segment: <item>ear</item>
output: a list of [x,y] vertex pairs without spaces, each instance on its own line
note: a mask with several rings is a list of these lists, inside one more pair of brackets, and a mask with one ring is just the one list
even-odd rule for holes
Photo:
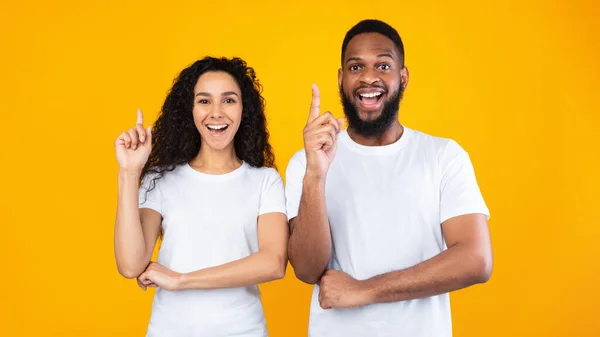
[[343,69],[341,68],[339,69],[338,70],[338,88],[341,88],[342,86],[343,73]]
[[409,82],[409,72],[408,67],[404,66],[401,71],[401,80],[402,84],[401,84],[404,91],[407,87]]

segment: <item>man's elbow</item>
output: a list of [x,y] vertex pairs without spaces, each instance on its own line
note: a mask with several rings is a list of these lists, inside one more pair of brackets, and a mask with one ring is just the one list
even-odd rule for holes
[[297,279],[305,283],[310,284],[315,284],[319,281],[319,277],[315,277],[315,273],[310,273],[298,271],[297,269],[294,269],[295,275]]
[[297,279],[305,283],[313,285],[314,284],[318,283],[324,271],[318,271],[314,269],[316,268],[303,268],[300,266],[295,266],[292,264],[293,269],[294,267],[294,272]]
[[294,251],[290,245],[288,251],[288,255],[290,263],[294,271],[296,278],[301,281],[308,284],[315,284],[319,282],[327,267],[330,257],[325,255],[314,255],[308,256],[308,252],[299,253],[298,251]]
[[485,283],[491,279],[493,268],[493,259],[491,254],[478,254],[476,261],[474,264],[474,279],[475,283]]

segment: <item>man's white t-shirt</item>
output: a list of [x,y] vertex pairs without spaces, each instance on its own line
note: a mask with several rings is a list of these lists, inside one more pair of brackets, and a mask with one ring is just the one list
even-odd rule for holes
[[[239,168],[227,174],[213,175],[198,172],[186,164],[180,165],[155,182],[155,188],[146,194],[152,175],[146,177],[139,191],[139,208],[152,208],[162,215],[163,239],[159,252],[157,262],[176,272],[187,273],[223,264],[246,257],[258,251],[257,217],[265,213],[278,212],[285,213],[285,199],[283,182],[278,172],[271,168],[255,168],[244,162]],[[268,336],[258,286],[224,289],[169,291],[158,287],[153,301],[152,312],[147,332],[147,337],[164,336],[189,337],[208,336],[228,336],[261,337]]]
[[[431,136],[404,126],[403,136],[395,143],[384,146],[363,146],[353,141],[345,130],[338,134],[337,152],[326,176],[326,203],[332,238],[333,250],[328,268],[342,271],[359,280],[411,267],[442,252],[446,247],[440,224],[452,217],[473,213],[481,213],[489,217],[488,209],[480,192],[469,156],[455,141]],[[451,314],[448,294],[401,302],[374,304],[354,309],[321,309],[318,299],[319,287],[314,285],[310,312],[309,337],[333,336],[356,337],[370,336],[419,337],[448,337],[452,335]],[[287,216],[291,219],[297,217],[306,165],[306,153],[302,150],[294,155],[288,165],[286,177]]]

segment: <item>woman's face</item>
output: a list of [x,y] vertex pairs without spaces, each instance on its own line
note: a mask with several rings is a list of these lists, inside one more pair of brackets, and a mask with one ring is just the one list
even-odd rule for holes
[[242,112],[242,96],[241,91],[237,82],[231,75],[226,72],[220,71],[211,71],[203,74],[199,77],[194,90],[194,101],[193,114],[194,122],[201,136],[202,146],[207,146],[214,150],[222,150],[233,147],[233,140],[241,122]]

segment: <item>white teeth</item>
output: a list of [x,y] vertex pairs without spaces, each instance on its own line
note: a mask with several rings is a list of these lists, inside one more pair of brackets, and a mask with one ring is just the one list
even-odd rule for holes
[[363,97],[369,98],[378,97],[382,95],[382,93],[380,92],[376,92],[374,93],[361,93],[360,96]]
[[225,124],[221,124],[219,125],[207,125],[208,128],[214,130],[219,130],[224,128],[228,126]]

